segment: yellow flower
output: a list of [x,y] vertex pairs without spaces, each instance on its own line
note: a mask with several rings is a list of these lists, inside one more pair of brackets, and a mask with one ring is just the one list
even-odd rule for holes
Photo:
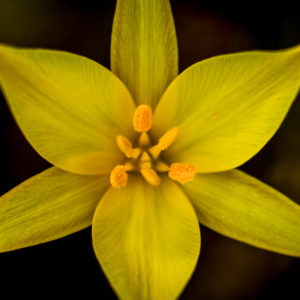
[[226,236],[269,250],[300,257],[300,207],[277,191],[240,171],[234,169],[253,157],[276,132],[298,92],[300,81],[300,47],[270,52],[256,51],[220,56],[197,63],[178,75],[176,34],[168,0],[118,0],[114,19],[111,50],[111,71],[84,57],[60,51],[21,49],[0,45],[0,82],[11,110],[25,136],[38,153],[55,166],[26,181],[0,198],[0,251],[8,251],[42,243],[62,237],[92,225],[93,246],[100,264],[113,288],[121,299],[173,299],[178,297],[194,270],[200,252],[200,234],[198,222]]

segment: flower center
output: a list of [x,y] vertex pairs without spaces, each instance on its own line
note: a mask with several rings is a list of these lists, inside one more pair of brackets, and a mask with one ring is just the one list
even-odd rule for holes
[[134,113],[133,122],[134,130],[140,133],[136,148],[134,147],[129,139],[119,134],[116,138],[116,142],[119,148],[124,154],[128,160],[124,164],[115,166],[110,175],[110,182],[112,186],[118,188],[125,187],[128,179],[128,172],[139,172],[148,183],[154,186],[158,186],[161,182],[159,174],[168,172],[169,177],[178,182],[183,184],[193,179],[196,173],[196,169],[194,165],[186,163],[173,163],[169,165],[162,160],[160,156],[161,152],[165,150],[176,141],[180,130],[176,127],[169,130],[159,139],[157,144],[152,145],[151,138],[147,132],[151,129],[152,121],[152,110],[150,106],[144,104],[137,107]]

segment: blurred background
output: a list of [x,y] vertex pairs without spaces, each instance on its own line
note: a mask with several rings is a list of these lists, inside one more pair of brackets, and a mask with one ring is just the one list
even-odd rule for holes
[[[279,49],[292,46],[300,42],[300,15],[296,1],[287,0],[278,2],[255,1],[217,1],[175,0],[171,2],[178,36],[180,71],[198,61],[219,54],[254,49]],[[299,298],[300,260],[258,249],[221,236],[202,226],[202,247],[198,266],[192,278],[180,298],[184,300],[201,299],[209,300],[292,299]],[[109,68],[110,40],[115,1],[47,0],[0,0],[0,41],[14,45],[66,50],[89,57]],[[99,267],[92,249],[90,228],[53,242],[7,253],[0,254],[0,299],[13,299],[15,294],[20,294],[24,297],[43,299],[50,294],[58,299],[83,295],[85,300],[93,296],[99,299],[117,299]],[[300,203],[300,105],[298,97],[279,131],[261,152],[240,168],[266,182]],[[0,94],[0,139],[1,143],[0,172],[0,194],[4,193],[31,176],[45,169],[49,166],[29,145],[17,127],[7,107],[2,94]]]

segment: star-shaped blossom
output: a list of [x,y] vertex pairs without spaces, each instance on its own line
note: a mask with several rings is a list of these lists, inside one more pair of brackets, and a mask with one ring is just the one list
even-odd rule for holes
[[276,132],[297,94],[300,83],[300,46],[280,51],[255,51],[219,56],[197,63],[178,75],[177,42],[171,9],[168,0],[118,0],[113,26],[111,50],[111,71],[84,57],[62,51],[15,48],[0,44],[0,83],[12,113],[26,138],[41,156],[54,166],[27,180],[0,198],[0,251],[9,251],[57,239],[92,225],[93,246],[100,264],[116,294],[122,299],[175,299],[186,285],[196,265],[200,250],[200,231],[198,222],[224,235],[261,248],[293,256],[300,256],[300,207],[277,191],[235,168],[240,166],[256,154]]

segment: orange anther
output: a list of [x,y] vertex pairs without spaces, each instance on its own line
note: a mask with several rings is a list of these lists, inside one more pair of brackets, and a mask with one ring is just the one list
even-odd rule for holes
[[120,188],[125,187],[127,183],[128,175],[126,172],[125,167],[122,165],[118,165],[111,171],[110,178],[110,182],[112,186],[116,188]]
[[119,148],[128,158],[132,157],[133,153],[133,148],[131,142],[125,137],[121,135],[119,135],[116,137],[116,141]]
[[162,150],[166,150],[170,145],[174,143],[177,138],[179,133],[179,129],[176,127],[174,127],[166,132],[159,140],[158,145],[161,151]]
[[150,106],[143,104],[137,107],[134,113],[133,122],[134,130],[138,132],[146,132],[151,129],[152,123],[152,110]]
[[173,163],[170,167],[170,169],[168,173],[169,177],[176,181],[177,181],[183,184],[188,182],[192,180],[195,177],[196,173],[196,168],[193,164],[183,163]]

